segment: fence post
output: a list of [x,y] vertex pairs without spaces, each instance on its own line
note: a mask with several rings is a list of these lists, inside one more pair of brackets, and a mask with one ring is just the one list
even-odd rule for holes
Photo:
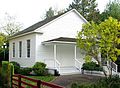
[[37,82],[37,88],[41,88],[41,81],[39,79]]
[[11,88],[13,87],[13,75],[11,75]]
[[18,75],[18,88],[21,88],[21,75]]

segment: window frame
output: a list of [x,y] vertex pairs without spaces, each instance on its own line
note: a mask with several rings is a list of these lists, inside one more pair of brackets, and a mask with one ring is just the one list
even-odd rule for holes
[[19,41],[19,58],[23,57],[22,56],[22,41]]
[[12,57],[14,58],[16,56],[15,53],[15,42],[13,42],[12,45]]
[[31,42],[29,38],[27,41],[27,58],[30,58],[31,54]]

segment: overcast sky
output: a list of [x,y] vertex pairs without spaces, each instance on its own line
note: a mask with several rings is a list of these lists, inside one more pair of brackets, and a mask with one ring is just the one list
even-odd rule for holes
[[[0,0],[0,20],[2,20],[6,12],[10,15],[13,16],[15,16],[17,21],[19,21],[19,22],[24,24],[24,28],[25,28],[39,21],[40,21],[44,14],[45,14],[46,10],[48,10],[49,7],[53,7],[55,9],[60,10],[68,7],[69,5],[73,0]],[[109,1],[110,0],[97,0],[98,4],[98,9],[99,7],[100,11],[103,11],[106,5]]]

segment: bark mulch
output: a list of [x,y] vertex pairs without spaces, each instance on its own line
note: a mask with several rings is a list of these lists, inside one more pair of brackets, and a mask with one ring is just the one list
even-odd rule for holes
[[101,78],[101,76],[90,75],[80,74],[76,74],[72,75],[63,75],[58,77],[53,81],[51,82],[62,86],[64,86],[66,88],[70,88],[71,84],[76,82],[79,83],[84,83],[88,82],[89,83],[94,82]]

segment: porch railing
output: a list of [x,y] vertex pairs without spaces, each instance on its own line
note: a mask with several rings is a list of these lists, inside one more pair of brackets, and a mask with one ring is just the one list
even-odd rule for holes
[[56,70],[59,71],[60,74],[60,65],[61,65],[59,61],[56,59],[57,60],[51,59],[44,59],[44,63],[48,64],[47,65],[47,67],[52,68],[58,69]]
[[59,72],[60,74],[60,63],[56,58],[55,63],[55,67]]
[[77,59],[75,59],[75,66],[80,72],[81,70],[81,62]]
[[109,60],[107,61],[107,65],[110,69],[111,67],[113,71],[116,72],[117,72],[118,68],[118,65],[115,63]]
[[[43,81],[30,78],[27,77],[19,74],[16,74],[12,76],[12,88],[24,88],[28,87],[33,88],[65,88],[63,87],[52,83],[46,82]],[[31,82],[33,83],[30,83]]]

